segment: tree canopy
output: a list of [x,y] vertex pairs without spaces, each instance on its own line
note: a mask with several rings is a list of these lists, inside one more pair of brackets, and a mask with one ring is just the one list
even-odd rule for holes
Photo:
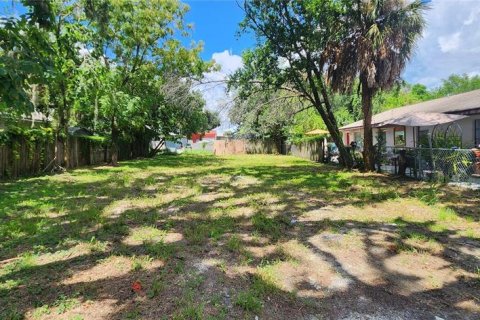
[[[275,92],[284,92],[300,97],[314,108],[321,117],[333,140],[339,148],[341,163],[348,167],[352,165],[352,159],[344,145],[338,129],[339,123],[337,116],[345,104],[350,104],[350,111],[359,99],[354,99],[352,92],[360,90],[362,106],[360,113],[365,121],[365,139],[371,142],[365,144],[364,158],[367,169],[373,169],[373,154],[372,130],[370,125],[373,107],[372,100],[379,91],[391,89],[400,79],[400,74],[411,55],[416,41],[421,34],[424,25],[423,12],[426,6],[421,0],[408,2],[403,0],[358,1],[348,0],[335,1],[329,0],[274,0],[270,1],[250,0],[244,2],[245,18],[241,25],[242,30],[251,31],[256,35],[257,43],[255,48],[244,53],[243,57],[244,67],[231,78],[231,86],[236,88],[243,98],[261,91],[271,94]],[[347,120],[348,116],[343,115],[341,120]],[[351,96],[350,103],[347,96]]]
[[37,1],[24,0],[23,3],[29,12],[19,17],[5,18],[0,35],[0,112],[19,118],[33,111],[40,111],[50,116],[48,126],[53,126],[65,147],[64,162],[68,168],[68,126],[80,125],[99,135],[107,137],[112,149],[112,163],[117,164],[118,141],[134,141],[137,137],[166,138],[175,135],[186,135],[207,130],[218,124],[218,116],[205,110],[205,103],[200,94],[192,89],[192,80],[200,78],[212,67],[212,63],[203,61],[199,56],[203,44],[193,42],[187,47],[181,37],[189,37],[191,27],[183,21],[189,7],[177,0],[79,0],[66,2],[57,0]]

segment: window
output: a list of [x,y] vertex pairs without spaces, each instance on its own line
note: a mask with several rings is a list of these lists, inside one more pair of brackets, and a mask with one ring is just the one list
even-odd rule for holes
[[384,130],[379,129],[377,133],[377,142],[379,145],[379,147],[384,148],[386,147],[386,137],[387,139],[386,131]]
[[397,146],[405,146],[406,144],[405,131],[405,127],[403,126],[401,127],[395,127],[394,130],[394,145]]
[[418,146],[421,147],[429,147],[429,130],[420,130],[418,133]]
[[362,136],[361,132],[354,132],[354,141],[358,142],[357,143],[362,141]]
[[475,120],[475,146],[478,147],[479,147],[480,143],[480,119],[476,119],[478,120]]
[[354,141],[356,142],[357,146],[357,150],[362,150],[363,148],[363,137],[361,132],[354,132]]

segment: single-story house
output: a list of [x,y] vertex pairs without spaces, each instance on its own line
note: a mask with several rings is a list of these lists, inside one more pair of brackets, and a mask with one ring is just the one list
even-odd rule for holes
[[[480,145],[480,89],[469,92],[419,103],[389,110],[375,115],[372,120],[374,141],[376,145],[378,135],[382,133],[387,147],[429,147],[430,141],[436,137],[435,132],[454,132],[458,137],[459,148],[470,148]],[[363,143],[363,120],[340,127],[344,144],[349,145],[354,140],[361,149]]]

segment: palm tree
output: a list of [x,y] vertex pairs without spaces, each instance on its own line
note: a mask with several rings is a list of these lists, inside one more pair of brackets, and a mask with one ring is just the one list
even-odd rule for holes
[[417,41],[420,37],[425,25],[423,14],[428,7],[425,1],[421,0],[408,1],[404,0],[353,0],[352,6],[346,10],[344,24],[346,28],[345,36],[340,41],[332,42],[328,50],[324,52],[324,58],[330,62],[327,72],[327,79],[333,90],[339,92],[346,92],[351,91],[355,80],[359,79],[359,89],[361,90],[362,108],[364,127],[364,149],[363,153],[366,171],[374,171],[374,155],[372,125],[372,99],[379,90],[388,90],[400,79],[400,75],[411,56]]

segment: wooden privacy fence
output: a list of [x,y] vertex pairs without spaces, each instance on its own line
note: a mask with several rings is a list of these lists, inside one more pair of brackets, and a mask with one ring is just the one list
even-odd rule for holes
[[221,155],[244,154],[288,154],[302,158],[319,162],[324,160],[325,148],[324,141],[311,141],[294,144],[288,143],[282,145],[279,152],[277,145],[272,140],[216,140],[214,143],[214,155]]
[[[61,142],[28,142],[23,137],[13,142],[6,145],[0,145],[0,179],[17,178],[17,177],[37,175],[51,171],[55,162],[63,166],[63,146]],[[105,147],[84,139],[76,137],[71,137],[69,142],[70,146],[69,155],[71,168],[102,163],[106,162],[109,157],[109,150]],[[55,143],[58,145],[55,150]]]
[[[65,167],[62,142],[40,136],[39,139],[19,134],[9,135],[8,139],[0,140],[0,180],[5,179],[30,176],[51,172],[56,164]],[[68,169],[75,168],[87,165],[93,165],[107,163],[111,157],[109,142],[100,141],[89,135],[68,135],[68,148],[69,164]],[[150,150],[150,134],[139,133],[128,140],[120,140],[117,145],[118,149],[118,160],[127,160],[149,156]]]
[[296,144],[287,144],[287,153],[298,157],[318,162],[323,162],[325,154],[325,149],[324,140],[319,141],[312,141],[304,142]]
[[217,155],[226,155],[241,154],[245,154],[246,152],[246,141],[244,140],[218,140],[214,141],[214,154]]
[[272,141],[266,140],[239,140],[218,140],[214,141],[214,154],[217,155],[249,154],[271,154],[278,153],[277,149],[275,145]]

